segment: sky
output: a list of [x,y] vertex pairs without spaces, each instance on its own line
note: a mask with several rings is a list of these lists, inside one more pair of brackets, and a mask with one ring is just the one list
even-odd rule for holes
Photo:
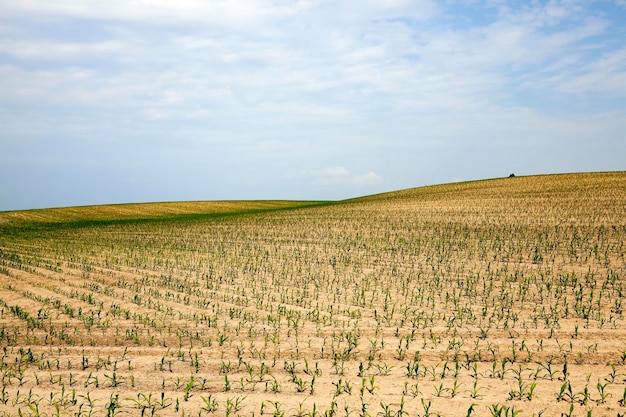
[[279,199],[336,200],[425,185],[517,175],[626,170],[626,0],[412,0],[0,0],[0,211],[81,205],[161,201]]

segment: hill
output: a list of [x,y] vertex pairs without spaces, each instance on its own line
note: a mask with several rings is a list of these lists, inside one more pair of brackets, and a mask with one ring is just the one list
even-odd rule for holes
[[5,227],[0,234],[0,320],[1,372],[0,415],[204,416],[215,415],[333,416],[494,415],[612,415],[626,413],[626,283],[626,172],[517,177],[430,186],[336,202],[205,202],[110,206],[1,213]]
[[588,173],[556,174],[544,175],[511,177],[463,182],[435,185],[396,191],[351,199],[345,201],[350,203],[381,202],[407,200],[419,201],[426,200],[506,200],[513,198],[549,198],[557,196],[561,199],[587,195],[596,198],[615,198],[615,194],[620,192],[626,180],[626,172]]
[[399,204],[404,200],[409,203],[435,201],[477,201],[490,202],[495,205],[515,199],[535,199],[539,200],[558,196],[560,200],[575,200],[582,196],[595,199],[602,199],[606,205],[613,205],[622,197],[620,193],[626,183],[626,174],[622,172],[560,174],[493,179],[434,185],[389,192],[338,201],[239,200],[116,204],[12,211],[0,212],[0,226],[25,226],[29,224],[79,224],[83,222],[100,223],[164,220],[256,213],[266,211],[339,204],[387,203]]
[[139,203],[85,206],[0,212],[0,230],[4,228],[43,227],[62,227],[73,226],[154,221],[168,221],[256,213],[266,211],[305,207],[323,204],[325,202],[303,201],[263,200],[255,201],[206,201],[184,202]]

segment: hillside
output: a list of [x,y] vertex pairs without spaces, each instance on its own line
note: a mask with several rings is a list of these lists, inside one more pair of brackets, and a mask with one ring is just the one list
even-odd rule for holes
[[46,228],[80,227],[90,225],[123,224],[147,222],[182,221],[192,219],[205,219],[226,216],[257,213],[268,211],[299,208],[324,204],[326,202],[304,201],[266,200],[255,201],[207,201],[185,202],[138,203],[107,205],[68,207],[0,212],[0,231],[13,232],[26,229],[30,230]]
[[626,323],[624,315],[626,292],[626,172],[505,178],[418,188],[336,202],[224,202],[147,204],[0,213],[6,232],[0,234],[0,346],[7,346],[0,367],[3,376],[0,415],[65,413],[69,415],[242,415],[477,416],[502,415],[613,415],[626,413]]
[[435,185],[396,191],[339,201],[297,201],[277,200],[168,202],[158,203],[136,203],[26,210],[0,212],[0,226],[22,226],[37,224],[80,224],[81,222],[100,223],[164,220],[231,215],[323,205],[342,204],[391,203],[395,205],[405,203],[410,205],[419,202],[452,201],[481,201],[494,205],[507,204],[516,199],[549,199],[556,195],[559,201],[576,202],[581,196],[603,200],[602,204],[615,207],[622,197],[621,193],[626,182],[626,175],[622,172],[608,172],[515,177]]
[[621,201],[626,180],[626,172],[608,172],[600,173],[561,174],[504,178],[445,184],[409,189],[346,200],[351,203],[382,203],[389,202],[395,204],[420,202],[437,201],[450,203],[464,201],[482,201],[493,206],[508,202],[532,199],[542,203],[548,200],[558,204],[564,203],[570,204],[583,198],[591,199],[603,205],[611,205]]

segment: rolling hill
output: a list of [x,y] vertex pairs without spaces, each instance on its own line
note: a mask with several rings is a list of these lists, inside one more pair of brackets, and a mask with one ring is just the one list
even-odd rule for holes
[[626,172],[515,177],[422,187],[334,202],[263,201],[158,203],[65,208],[0,213],[0,379],[0,415],[197,416],[209,415],[276,416],[412,416],[613,415],[626,413],[626,258]]

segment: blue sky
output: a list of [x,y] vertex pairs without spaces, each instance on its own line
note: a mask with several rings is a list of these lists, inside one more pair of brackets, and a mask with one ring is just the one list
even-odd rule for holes
[[55,0],[0,0],[0,210],[130,202],[237,199],[340,199],[430,184],[517,175],[626,169],[626,0],[599,1],[405,0]]

